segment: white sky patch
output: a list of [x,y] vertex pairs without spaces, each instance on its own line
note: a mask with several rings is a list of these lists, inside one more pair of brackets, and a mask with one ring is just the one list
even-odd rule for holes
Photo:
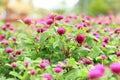
[[44,8],[49,9],[61,7],[64,7],[64,5],[60,4],[64,1],[66,2],[65,8],[66,6],[69,7],[73,7],[78,1],[79,0],[33,0],[33,5],[38,8]]

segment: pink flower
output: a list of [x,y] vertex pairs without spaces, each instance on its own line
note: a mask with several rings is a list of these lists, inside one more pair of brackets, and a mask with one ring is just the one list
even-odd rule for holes
[[13,62],[12,64],[11,62],[11,67],[15,68],[17,66],[15,62]]
[[46,64],[44,63],[39,63],[39,65],[38,66],[42,68],[45,68],[46,66]]
[[37,41],[39,41],[41,39],[37,36],[36,36],[33,38]]
[[98,68],[103,74],[105,71],[105,66],[101,64],[97,64],[94,66],[97,70]]
[[10,38],[14,41],[16,41],[16,37],[15,38],[14,36]]
[[47,19],[46,22],[46,24],[50,25],[54,22],[53,19]]
[[98,35],[98,31],[97,30],[93,32],[94,37],[95,36]]
[[12,48],[6,48],[6,53],[10,53],[14,51],[13,50]]
[[114,62],[110,64],[110,68],[113,73],[115,73],[119,74],[120,72],[120,63],[116,62]]
[[62,35],[63,34],[66,32],[65,28],[62,27],[57,29],[58,34]]
[[36,32],[37,30],[37,33],[41,33],[47,30],[45,29],[47,28],[37,28]]
[[77,29],[79,29],[83,27],[82,23],[81,25],[80,23],[77,27]]
[[7,27],[3,26],[0,28],[5,31],[7,29],[5,28]]
[[106,43],[104,42],[102,42],[102,46],[105,47],[106,47]]
[[88,48],[89,46],[89,44],[87,44],[86,43],[85,48]]
[[82,19],[82,22],[86,22],[86,20],[84,19]]
[[60,67],[56,67],[54,70],[54,72],[58,73],[62,71],[62,68]]
[[31,73],[29,74],[34,75],[36,71],[34,69],[29,72]]
[[16,54],[19,54],[19,56],[22,52],[22,50],[18,50],[17,49]]
[[102,75],[101,71],[97,69],[94,69],[90,71],[88,75],[89,78],[92,79],[98,78],[102,76]]
[[0,36],[0,40],[1,40],[5,39],[6,35],[5,34],[1,34]]
[[79,60],[78,63],[80,63],[84,64],[84,61],[83,60]]
[[116,28],[114,31],[114,33],[120,33],[120,28]]
[[26,67],[29,65],[30,61],[25,61],[24,64]]
[[84,42],[85,36],[84,35],[79,33],[76,37],[75,40],[80,44],[82,44]]
[[104,74],[105,70],[105,66],[101,64],[98,64],[94,66],[95,67],[90,68],[88,75],[89,78],[92,79],[98,78],[102,76]]
[[66,23],[70,22],[70,19],[68,18],[67,17],[65,21]]
[[54,19],[54,14],[52,13],[50,14],[49,15],[48,17],[51,19]]
[[101,56],[102,59],[106,59],[106,57],[103,53]]
[[11,23],[10,22],[6,22],[6,27],[10,27],[11,25]]
[[27,17],[23,19],[24,23],[30,25],[32,21],[31,20],[31,19]]
[[61,67],[61,64],[56,64],[56,67]]
[[48,80],[52,80],[52,76],[50,74],[46,73],[45,72],[42,76],[42,78],[44,78]]
[[64,18],[63,17],[62,15],[57,15],[56,18],[56,20],[60,20]]
[[12,55],[10,55],[10,59],[14,59],[14,56]]
[[13,28],[15,27],[11,26],[8,28],[12,31],[15,29]]
[[92,63],[90,59],[87,58],[85,61],[86,64],[91,64]]
[[103,42],[108,43],[109,40],[108,37],[104,37],[103,40]]
[[100,21],[98,21],[98,24],[102,24],[102,22]]
[[11,54],[10,57],[10,59],[14,59],[15,56],[16,58],[16,54]]
[[120,56],[120,51],[117,51],[116,54],[118,56]]
[[45,59],[44,59],[40,62],[42,63],[49,64],[49,60]]

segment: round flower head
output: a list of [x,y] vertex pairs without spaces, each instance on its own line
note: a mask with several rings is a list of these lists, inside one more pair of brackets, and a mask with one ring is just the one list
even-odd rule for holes
[[32,21],[31,20],[30,18],[26,17],[27,18],[23,18],[25,19],[23,20],[25,24],[26,24],[30,25]]
[[21,54],[22,52],[22,50],[18,50],[17,49],[16,54]]
[[31,70],[30,73],[32,75],[34,75],[36,71],[35,70]]
[[52,80],[52,76],[50,74],[46,73],[45,72],[42,76],[42,78],[44,78],[48,80]]
[[60,67],[56,67],[54,70],[54,72],[58,73],[62,71],[62,68]]
[[63,18],[63,16],[61,15],[57,15],[56,18],[56,20],[62,20]]
[[86,59],[85,62],[87,64],[91,64],[92,63],[90,59]]
[[14,51],[13,50],[12,48],[6,48],[6,53],[10,53]]
[[12,64],[11,62],[11,67],[15,68],[17,66],[15,62],[13,62]]
[[117,51],[116,54],[118,56],[120,56],[120,51]]
[[75,40],[80,44],[82,44],[84,42],[85,38],[85,36],[84,35],[79,33],[76,37]]
[[46,22],[46,24],[50,25],[54,22],[53,19],[47,19]]
[[65,28],[62,27],[57,29],[58,34],[62,35],[63,34],[65,33]]
[[116,62],[114,62],[110,64],[110,68],[113,73],[115,73],[119,74],[120,72],[120,63]]

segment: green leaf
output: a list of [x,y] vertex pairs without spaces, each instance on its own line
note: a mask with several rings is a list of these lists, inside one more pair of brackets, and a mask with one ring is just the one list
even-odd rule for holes
[[59,46],[60,40],[59,39],[53,43],[53,48],[57,48],[55,47]]
[[80,70],[78,69],[72,69],[72,70],[65,74],[64,77],[65,75],[65,80],[75,80],[75,77],[76,79],[79,75],[80,77]]
[[22,76],[16,72],[15,71],[11,71],[9,74],[20,79],[21,80],[22,78]]
[[49,34],[46,30],[46,32],[42,33],[40,39],[40,43],[39,41],[40,46],[43,46],[46,41],[46,40],[49,36]]
[[21,80],[30,80],[30,73],[29,75],[26,71],[26,74],[25,72]]
[[75,66],[76,64],[76,62],[74,58],[70,58],[68,61],[68,64],[72,65],[70,66]]
[[92,58],[94,58],[98,57],[100,53],[104,53],[103,52],[99,47],[100,46],[96,46],[92,48],[91,51],[88,56]]

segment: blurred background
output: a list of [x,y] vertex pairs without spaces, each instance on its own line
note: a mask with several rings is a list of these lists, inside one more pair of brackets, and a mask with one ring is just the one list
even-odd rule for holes
[[112,15],[119,14],[120,8],[120,0],[0,0],[0,19],[4,20],[8,20],[23,19],[24,17],[29,16],[33,18],[36,18],[44,16],[50,14],[48,13],[54,12],[60,14],[65,14],[63,15],[70,14],[75,14],[79,15],[84,13],[85,14],[92,16],[101,15]]

